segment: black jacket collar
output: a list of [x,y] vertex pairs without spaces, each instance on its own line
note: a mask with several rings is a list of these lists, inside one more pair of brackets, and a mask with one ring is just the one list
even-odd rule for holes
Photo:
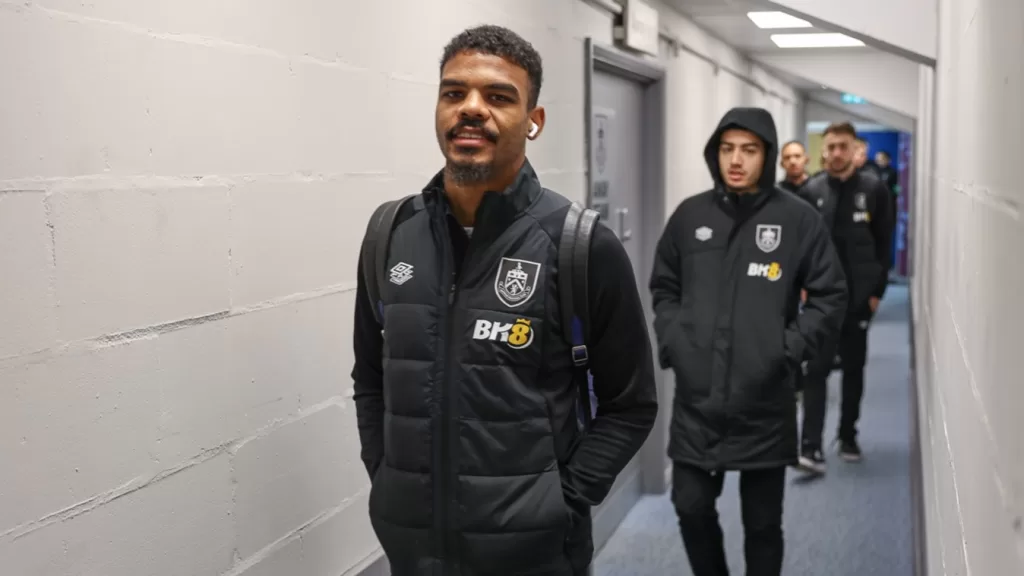
[[[530,162],[526,160],[512,183],[502,191],[489,191],[484,194],[476,215],[474,229],[474,237],[481,233],[487,236],[496,236],[525,212],[542,195],[543,190],[538,177]],[[444,190],[444,171],[442,168],[428,183],[422,191],[427,207],[440,208],[445,213],[450,213],[450,208]]]
[[722,186],[715,187],[715,196],[720,207],[728,214],[734,217],[741,216],[739,217],[747,216],[755,212],[765,205],[777,192],[777,189],[773,186],[766,188],[762,187],[755,193],[739,194],[725,190]]

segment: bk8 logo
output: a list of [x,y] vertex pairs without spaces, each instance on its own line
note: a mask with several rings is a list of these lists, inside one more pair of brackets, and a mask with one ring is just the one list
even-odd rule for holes
[[519,318],[513,323],[494,322],[484,319],[478,319],[475,324],[473,335],[473,340],[482,340],[499,341],[514,349],[522,349],[528,347],[532,343],[534,335],[530,319]]

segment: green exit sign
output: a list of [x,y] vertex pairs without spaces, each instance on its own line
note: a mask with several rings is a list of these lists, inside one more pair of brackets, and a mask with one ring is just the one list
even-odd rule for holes
[[867,104],[866,100],[861,97],[848,93],[843,93],[841,97],[843,103],[848,104]]

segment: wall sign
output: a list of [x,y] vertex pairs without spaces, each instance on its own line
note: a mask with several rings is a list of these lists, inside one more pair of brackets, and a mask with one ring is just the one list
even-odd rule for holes
[[607,140],[606,142],[608,123],[608,115],[604,113],[597,113],[595,116],[595,124],[596,128],[595,139],[595,163],[596,175],[600,177],[604,176],[606,172],[607,162]]
[[658,10],[640,0],[626,0],[624,7],[623,15],[622,38],[623,44],[629,48],[655,56],[659,54],[659,15]]
[[591,192],[591,207],[600,213],[603,219],[607,219],[609,212],[610,177],[608,164],[609,158],[608,142],[611,136],[610,132],[611,122],[614,116],[614,110],[594,109],[592,123],[593,137],[592,143],[593,149],[593,168]]
[[865,104],[868,102],[863,98],[854,94],[846,93],[841,94],[841,101],[845,104]]

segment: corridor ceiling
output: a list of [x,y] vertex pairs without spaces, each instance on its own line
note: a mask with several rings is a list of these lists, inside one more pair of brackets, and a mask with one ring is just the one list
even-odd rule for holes
[[[853,79],[850,85],[823,85],[821,79],[802,74],[799,67],[782,68],[771,63],[796,55],[820,57],[833,54],[837,61],[846,56],[877,58],[882,61],[899,57],[870,46],[835,48],[780,48],[770,39],[773,34],[831,33],[836,31],[812,25],[795,28],[762,29],[757,26],[747,14],[751,12],[778,12],[778,8],[771,3],[747,0],[661,0],[667,5],[675,9],[718,38],[745,53],[812,99],[845,110],[851,115],[883,122],[887,119],[900,126],[913,125],[913,119],[899,112],[873,103],[848,105],[842,102],[841,96],[844,91],[856,93],[861,89]],[[912,85],[916,88],[916,76]]]

